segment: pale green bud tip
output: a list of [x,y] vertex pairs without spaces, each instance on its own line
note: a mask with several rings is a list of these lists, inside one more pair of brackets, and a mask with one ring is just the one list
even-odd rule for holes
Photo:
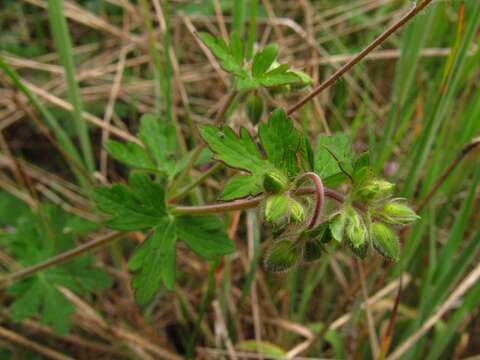
[[270,170],[266,172],[263,178],[263,186],[265,191],[269,193],[279,193],[285,191],[287,187],[288,183],[288,178],[281,171],[274,169],[275,170]]
[[290,220],[293,222],[298,223],[302,223],[306,221],[307,215],[306,217],[306,212],[302,204],[301,204],[297,201],[291,198],[289,208]]
[[379,215],[387,222],[393,224],[401,225],[405,225],[413,222],[421,218],[408,206],[401,201],[395,200],[397,201],[392,201],[385,204]]
[[272,223],[273,222],[279,222],[283,220],[287,217],[289,210],[289,204],[290,200],[287,195],[280,194],[272,195],[267,197],[265,201],[264,210],[265,221]]
[[347,214],[346,228],[346,232],[345,232],[347,240],[352,248],[357,249],[361,248],[365,242],[367,237],[367,231],[366,226],[361,217],[356,211],[350,208]]
[[372,180],[363,186],[357,191],[360,197],[366,200],[377,200],[386,198],[392,195],[395,185],[391,183],[384,180]]
[[372,235],[373,245],[376,250],[383,256],[389,260],[398,261],[400,257],[400,244],[397,236],[393,230],[385,224],[381,223],[374,223],[372,227]]

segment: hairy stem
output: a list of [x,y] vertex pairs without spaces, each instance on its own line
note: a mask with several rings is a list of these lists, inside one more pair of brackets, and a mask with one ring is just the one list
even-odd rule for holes
[[[255,197],[246,199],[237,200],[229,202],[209,205],[193,206],[179,206],[171,208],[171,213],[179,215],[183,214],[188,215],[199,215],[225,212],[252,208],[258,206],[264,198],[263,194]],[[338,202],[343,202],[345,198],[341,194],[331,189],[325,188],[323,192],[324,196],[328,197]],[[301,188],[296,190],[295,195],[303,195],[314,194],[318,192],[316,188]]]
[[316,173],[312,172],[307,172],[301,176],[298,180],[299,184],[303,182],[304,180],[309,179],[313,182],[315,199],[316,200],[313,214],[308,227],[310,229],[314,228],[318,221],[322,212],[325,194],[325,190],[321,179]]
[[392,25],[375,39],[365,48],[348,62],[340,68],[326,80],[315,88],[306,96],[300,100],[290,108],[287,110],[288,116],[295,112],[321,92],[332,85],[354,66],[371,52],[380,45],[394,33],[414,17],[434,0],[424,0],[419,3],[413,8],[400,18],[397,22]]
[[[113,232],[60,254],[48,260],[0,278],[0,289],[10,285],[14,282],[56,265],[62,264],[90,251],[98,249],[128,234],[125,232]],[[258,206],[261,202],[264,196],[260,195],[250,199],[245,199],[224,203],[200,206],[180,206],[171,208],[171,213],[180,215],[185,214],[196,215],[218,213],[252,208]],[[324,189],[323,194],[328,197],[338,202],[344,202],[344,197],[339,193],[330,189]],[[301,195],[318,194],[318,188],[301,188],[296,190],[296,195]]]

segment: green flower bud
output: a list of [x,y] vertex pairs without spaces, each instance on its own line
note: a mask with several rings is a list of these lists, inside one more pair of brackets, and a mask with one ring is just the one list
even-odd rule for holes
[[317,260],[322,256],[323,250],[322,246],[319,242],[314,239],[310,239],[305,242],[304,247],[303,256],[303,260],[306,262],[313,262]]
[[249,119],[252,124],[256,125],[261,119],[264,109],[263,100],[257,95],[251,94],[247,97],[246,104],[246,111]]
[[399,199],[386,203],[382,209],[377,214],[386,222],[392,224],[401,225],[405,225],[414,222],[420,218],[412,209],[400,200]]
[[389,260],[398,261],[400,257],[400,244],[397,236],[393,230],[389,227],[383,223],[378,222],[373,224],[372,229],[372,239],[374,248],[383,256]]
[[275,223],[279,223],[287,219],[289,212],[289,208],[290,200],[288,196],[281,194],[273,195],[267,197],[265,201],[264,208],[264,216],[266,222]]
[[263,186],[264,190],[268,193],[276,194],[285,191],[288,185],[288,179],[283,172],[276,169],[268,170],[264,175],[263,180]]
[[297,201],[293,199],[290,199],[289,209],[290,221],[296,223],[302,223],[306,221],[307,217],[305,209],[302,204]]
[[332,233],[330,227],[330,223],[323,223],[314,228],[315,229],[306,230],[304,233],[304,237],[308,239],[312,239],[320,243],[321,244],[325,244],[331,242],[333,238]]
[[395,186],[394,184],[386,181],[382,180],[375,179],[366,183],[366,184],[360,187],[357,192],[358,196],[362,199],[368,201],[375,201],[383,199],[390,197],[392,193]]
[[354,249],[360,249],[363,244],[366,243],[367,235],[367,228],[363,221],[361,217],[352,207],[347,208],[345,232],[346,238],[350,246]]
[[264,266],[268,271],[277,272],[282,272],[287,271],[297,264],[302,254],[301,249],[298,244],[290,240],[284,239],[275,241],[270,248],[264,260]]

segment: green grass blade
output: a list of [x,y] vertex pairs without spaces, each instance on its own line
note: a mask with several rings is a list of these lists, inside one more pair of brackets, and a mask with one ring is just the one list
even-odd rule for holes
[[460,81],[463,69],[467,61],[467,53],[471,45],[473,38],[480,23],[480,12],[470,8],[465,11],[471,11],[472,15],[466,25],[465,33],[462,40],[458,53],[452,66],[450,75],[443,95],[439,97],[437,104],[433,110],[419,142],[418,150],[412,158],[416,160],[413,163],[405,183],[404,196],[411,197],[421,176],[422,171],[425,167],[429,154],[435,141],[435,137],[442,122],[446,120],[448,114],[454,105],[454,97],[461,88]]
[[73,106],[73,115],[76,129],[86,167],[91,174],[95,171],[95,164],[90,140],[86,121],[83,118],[83,108],[78,85],[75,74],[75,65],[73,57],[72,44],[63,10],[63,0],[48,0],[48,12],[51,31],[57,52],[65,70],[66,81],[68,88],[69,98]]
[[256,40],[257,17],[258,7],[258,0],[250,0],[249,13],[249,21],[247,38],[246,55],[247,60],[250,60],[252,57],[254,48],[254,44]]
[[83,163],[77,150],[64,130],[51,113],[28,88],[16,72],[6,63],[0,54],[0,67],[13,83],[27,98],[34,107],[41,115],[40,119],[44,121],[47,126],[53,133],[59,145],[63,150],[67,156],[67,160],[80,185],[86,188],[88,182],[85,176],[86,171],[83,167]]
[[246,11],[245,0],[234,0],[233,15],[233,30],[238,32],[239,36],[243,38],[244,31],[245,13]]

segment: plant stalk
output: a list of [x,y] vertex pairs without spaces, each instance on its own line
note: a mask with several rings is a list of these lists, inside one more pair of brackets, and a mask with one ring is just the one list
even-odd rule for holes
[[425,0],[422,1],[400,18],[397,22],[392,25],[381,34],[359,53],[348,62],[346,63],[333,74],[329,78],[312,90],[312,92],[307,95],[287,110],[287,114],[291,115],[312,99],[317,95],[332,85],[347,72],[376,48],[380,45],[399,29],[412,19],[434,0]]

